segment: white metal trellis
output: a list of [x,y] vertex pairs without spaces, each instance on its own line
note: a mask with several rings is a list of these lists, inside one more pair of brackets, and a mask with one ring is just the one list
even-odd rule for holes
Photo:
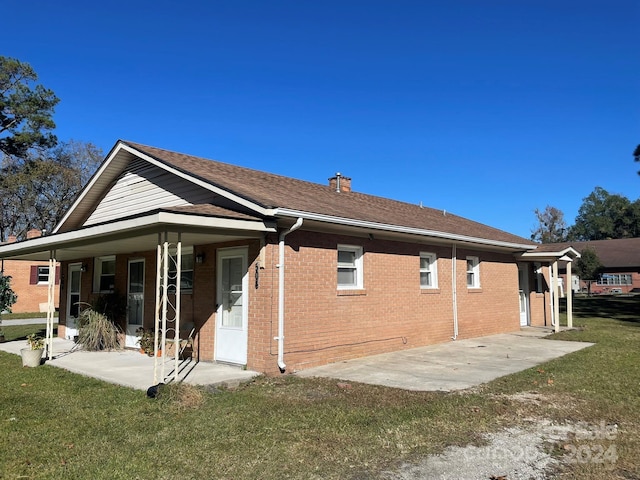
[[[174,333],[173,343],[174,345],[173,380],[177,382],[179,374],[179,347],[181,296],[181,263],[182,245],[180,233],[175,244],[169,242],[169,233],[158,234],[157,258],[156,265],[156,312],[154,326],[154,384],[166,381],[165,366],[168,358],[166,354],[167,332],[173,329]],[[162,356],[158,357],[158,345],[162,350]],[[171,297],[175,295],[175,299],[172,304]]]

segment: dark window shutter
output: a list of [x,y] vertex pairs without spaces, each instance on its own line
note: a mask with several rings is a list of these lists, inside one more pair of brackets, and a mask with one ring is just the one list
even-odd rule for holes
[[60,283],[60,266],[56,266],[55,273],[55,283],[56,285]]
[[38,266],[32,265],[30,268],[30,285],[34,285],[38,283]]

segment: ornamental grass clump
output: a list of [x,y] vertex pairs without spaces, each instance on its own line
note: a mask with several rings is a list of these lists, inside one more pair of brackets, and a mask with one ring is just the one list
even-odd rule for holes
[[118,338],[120,331],[116,325],[104,315],[90,308],[88,308],[81,313],[79,320],[80,326],[79,330],[78,343],[82,345],[85,350],[90,351],[112,350],[120,348],[120,344]]

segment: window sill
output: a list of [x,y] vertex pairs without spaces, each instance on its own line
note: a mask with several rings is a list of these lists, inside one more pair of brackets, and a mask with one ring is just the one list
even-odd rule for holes
[[468,292],[471,293],[482,293],[482,291],[483,291],[481,287],[467,287]]
[[421,294],[440,294],[441,292],[442,291],[438,288],[421,288],[420,293]]
[[337,292],[337,296],[365,296],[367,293],[365,289],[338,289]]

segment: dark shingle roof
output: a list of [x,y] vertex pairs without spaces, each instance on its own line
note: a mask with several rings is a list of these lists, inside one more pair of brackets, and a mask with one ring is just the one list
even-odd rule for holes
[[595,250],[601,263],[607,268],[633,268],[640,269],[640,238],[627,238],[623,239],[599,240],[592,241],[553,243],[541,245],[536,251],[554,251],[561,250],[568,247],[572,247],[580,252],[589,247]]
[[427,230],[500,242],[512,243],[520,245],[536,245],[529,240],[450,213],[384,198],[350,191],[338,193],[328,186],[210,160],[130,142],[123,143],[187,174],[197,177],[265,208],[281,208],[362,221]]

